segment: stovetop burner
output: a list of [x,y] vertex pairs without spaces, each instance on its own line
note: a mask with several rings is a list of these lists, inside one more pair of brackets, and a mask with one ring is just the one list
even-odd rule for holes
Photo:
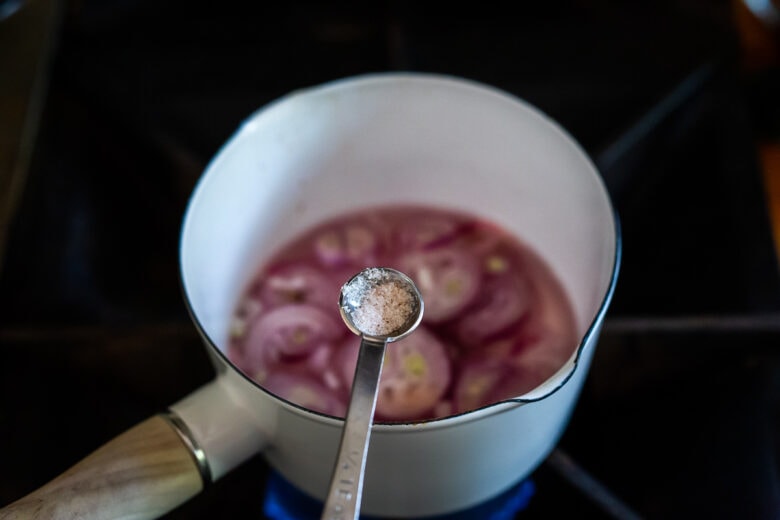
[[[265,496],[263,500],[263,511],[268,520],[320,520],[323,508],[323,504],[299,491],[275,471],[271,471],[265,489]],[[450,514],[427,517],[428,520],[497,520],[514,518],[526,508],[531,500],[535,491],[535,483],[530,479],[522,481],[500,495],[477,506],[465,510]],[[366,520],[381,520],[380,517],[361,515]]]

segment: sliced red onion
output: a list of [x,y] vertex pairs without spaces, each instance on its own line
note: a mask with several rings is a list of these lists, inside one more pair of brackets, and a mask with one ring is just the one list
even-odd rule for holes
[[469,360],[463,364],[454,389],[455,412],[462,413],[505,400],[518,397],[534,388],[543,382],[546,378],[532,367],[522,366],[515,366],[504,361],[496,359]]
[[431,323],[439,323],[454,317],[470,304],[479,291],[481,275],[477,259],[462,249],[449,247],[424,251],[418,251],[404,255],[398,261],[399,269],[415,281],[423,297],[425,304],[425,313],[423,319]]
[[[451,379],[451,366],[445,345],[431,332],[420,325],[411,335],[387,346],[384,365],[379,385],[376,414],[379,419],[390,420],[404,420],[418,418],[434,409],[448,389]],[[346,386],[351,387],[359,350],[359,340],[344,343],[339,359]]]
[[492,359],[468,360],[461,365],[455,386],[453,395],[455,412],[460,413],[476,409],[491,403],[492,396],[495,390],[502,382],[508,370],[507,366],[498,360]]
[[344,417],[346,410],[346,403],[333,392],[311,377],[301,374],[276,371],[267,375],[263,379],[258,381],[264,388],[280,397],[310,410],[340,417]]
[[[469,410],[526,393],[550,377],[573,352],[575,340],[569,338],[569,316],[560,314],[558,306],[549,304],[547,293],[536,287],[536,273],[540,272],[523,248],[492,223],[457,214],[425,208],[409,207],[367,211],[325,224],[289,246],[270,269],[266,269],[235,314],[228,352],[229,360],[259,381],[268,381],[284,397],[323,413],[344,414],[361,340],[349,333],[338,317],[339,288],[364,267],[392,266],[409,275],[417,283],[425,302],[424,326],[402,341],[388,345],[376,414],[378,420],[395,421],[440,417]],[[288,386],[296,391],[278,390]]]
[[319,346],[336,341],[344,334],[345,328],[334,315],[312,305],[294,304],[275,308],[266,313],[252,325],[243,344],[243,370],[252,375],[266,368],[269,364],[296,361],[310,354]]
[[470,308],[462,315],[456,326],[458,339],[466,346],[477,347],[484,345],[487,340],[517,325],[531,309],[534,303],[534,293],[529,280],[512,270],[499,276],[489,276],[485,277],[479,296]]
[[341,266],[346,264],[365,265],[373,263],[376,257],[380,242],[374,230],[366,225],[349,223],[335,226],[322,232],[314,240],[314,250],[317,257],[325,266]]
[[269,271],[267,275],[261,282],[259,289],[260,300],[269,307],[275,307],[290,304],[304,304],[317,305],[326,309],[334,308],[338,300],[340,287],[332,277],[320,269],[311,264],[301,261],[277,266]]
[[454,390],[455,407],[457,412],[464,412],[504,400],[519,397],[542,384],[560,369],[573,352],[574,345],[551,331],[540,330],[538,326],[530,326],[533,331],[525,330],[518,330],[515,335],[489,343],[480,350],[472,350],[470,354],[459,362],[459,371]]
[[398,224],[394,237],[394,246],[403,251],[410,251],[441,246],[447,244],[455,239],[460,234],[463,224],[449,216],[421,212],[404,219]]

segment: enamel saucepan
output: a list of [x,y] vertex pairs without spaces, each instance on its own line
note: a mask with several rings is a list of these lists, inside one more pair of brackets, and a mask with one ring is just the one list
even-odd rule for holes
[[509,93],[465,79],[427,74],[389,73],[349,78],[291,93],[250,116],[210,163],[193,193],[182,226],[179,265],[186,302],[216,369],[213,381],[170,407],[170,412],[151,418],[111,441],[51,483],[1,510],[0,519],[40,511],[42,517],[63,517],[75,511],[83,518],[155,518],[198,493],[205,481],[218,479],[249,458],[261,452],[278,472],[304,492],[323,500],[327,491],[343,423],[342,419],[316,413],[274,396],[236,369],[225,354],[231,319],[239,294],[261,263],[290,238],[360,201],[363,206],[408,203],[455,208],[500,224],[538,251],[560,280],[573,306],[580,343],[565,364],[549,379],[526,394],[462,414],[421,423],[373,425],[362,502],[364,513],[392,517],[418,517],[451,512],[486,501],[530,474],[554,448],[566,426],[587,375],[600,330],[616,282],[620,256],[619,228],[610,200],[597,170],[575,140],[543,113]]

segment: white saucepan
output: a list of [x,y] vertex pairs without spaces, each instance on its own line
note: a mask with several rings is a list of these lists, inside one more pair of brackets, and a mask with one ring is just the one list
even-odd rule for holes
[[225,354],[232,314],[240,294],[260,264],[290,238],[332,216],[360,206],[410,203],[454,208],[496,222],[538,251],[561,281],[573,304],[580,344],[568,361],[546,382],[522,396],[456,416],[415,424],[381,424],[373,426],[361,509],[368,514],[392,517],[415,517],[447,513],[486,501],[529,475],[554,448],[566,426],[585,379],[617,278],[620,255],[619,229],[612,205],[598,172],[582,149],[561,127],[527,103],[495,88],[459,78],[426,74],[388,73],[346,79],[289,94],[249,117],[208,166],[193,193],[184,219],[180,251],[181,275],[187,304],[216,368],[216,379],[170,407],[171,412],[148,420],[105,445],[62,476],[0,511],[0,519],[37,509],[58,517],[75,510],[87,518],[115,517],[154,518],[199,492],[204,479],[218,479],[260,451],[274,468],[301,490],[322,500],[327,492],[343,421],[302,408],[270,394],[231,365]]

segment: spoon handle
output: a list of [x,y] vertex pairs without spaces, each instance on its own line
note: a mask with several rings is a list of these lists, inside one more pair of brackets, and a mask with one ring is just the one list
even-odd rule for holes
[[370,431],[376,404],[378,385],[383,363],[386,341],[378,340],[362,337],[350,400],[343,430],[337,459],[331,479],[330,487],[321,520],[335,520],[358,519],[360,510],[364,472],[369,442]]

